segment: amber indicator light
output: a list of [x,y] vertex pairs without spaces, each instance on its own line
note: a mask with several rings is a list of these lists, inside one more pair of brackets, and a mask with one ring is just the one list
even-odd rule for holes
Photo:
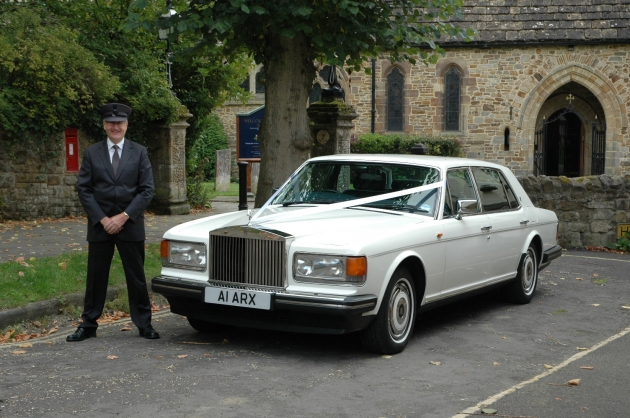
[[367,273],[367,261],[365,257],[348,257],[346,261],[346,274],[349,276],[365,276]]

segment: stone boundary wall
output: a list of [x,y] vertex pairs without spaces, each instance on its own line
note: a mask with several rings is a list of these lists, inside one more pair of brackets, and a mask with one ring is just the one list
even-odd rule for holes
[[569,178],[563,176],[557,177],[527,175],[518,178],[520,182],[531,199],[535,206],[551,210],[557,214],[559,221],[560,245],[565,248],[578,248],[588,246],[599,246],[616,243],[617,225],[630,223],[630,175],[620,176],[612,176],[606,175]]
[[[8,155],[3,155],[0,161],[0,219],[29,220],[45,218],[58,218],[70,216],[83,216],[85,212],[79,200],[76,187],[79,172],[66,172],[66,166],[64,133],[51,136],[49,141],[41,143],[26,140],[21,142],[17,146],[4,139],[0,139],[0,148],[14,150]],[[83,151],[92,141],[79,131],[79,161],[82,161]]]

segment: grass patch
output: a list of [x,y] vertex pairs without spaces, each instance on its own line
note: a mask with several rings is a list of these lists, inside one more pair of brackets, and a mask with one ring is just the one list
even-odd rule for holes
[[564,309],[559,309],[553,312],[552,313],[553,315],[562,314],[568,312]]
[[607,280],[605,279],[594,279],[593,278],[592,283],[599,285],[603,285],[606,284]]
[[[26,259],[24,264],[15,262],[0,263],[0,289],[2,289],[2,298],[0,298],[0,309],[6,309],[23,306],[29,303],[62,297],[67,294],[85,291],[85,282],[87,267],[87,251],[51,257]],[[159,274],[161,270],[161,261],[159,251],[159,244],[149,244],[146,251],[145,266],[145,274],[148,280]],[[110,272],[109,286],[123,285],[126,283],[121,260],[116,250]]]
[[239,184],[230,182],[230,190],[223,192],[219,192],[215,190],[215,183],[212,181],[208,182],[203,183],[210,196],[210,200],[218,196],[239,196]]

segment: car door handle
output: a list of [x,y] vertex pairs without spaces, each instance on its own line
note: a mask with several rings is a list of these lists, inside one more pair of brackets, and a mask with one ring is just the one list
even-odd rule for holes
[[488,231],[492,229],[492,226],[484,226],[480,229],[483,231]]
[[529,220],[521,220],[520,223],[522,225],[527,225],[529,222]]

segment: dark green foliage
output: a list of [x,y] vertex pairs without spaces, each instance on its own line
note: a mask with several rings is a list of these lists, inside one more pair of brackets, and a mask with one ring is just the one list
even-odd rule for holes
[[630,252],[630,233],[626,231],[622,237],[618,239],[616,243],[611,245],[611,244],[606,245],[607,248],[620,251],[626,252]]
[[216,158],[216,151],[228,148],[227,136],[225,134],[220,119],[216,114],[211,114],[200,120],[199,126],[200,132],[187,154],[187,170],[190,176],[197,172],[201,173],[202,180],[213,180],[215,174]]
[[458,141],[453,138],[447,137],[436,137],[414,136],[395,134],[391,135],[365,134],[360,137],[356,142],[351,143],[351,152],[359,154],[411,154],[411,148],[418,143],[422,143],[428,147],[428,155],[460,157],[462,154],[461,146]]
[[101,103],[114,96],[121,88],[119,79],[85,47],[79,44],[77,32],[59,24],[51,24],[39,16],[36,8],[17,7],[9,12],[4,4],[0,18],[1,25],[0,36],[0,127],[9,138],[16,139],[26,134],[35,137],[45,138],[66,128],[77,124],[97,103]]

